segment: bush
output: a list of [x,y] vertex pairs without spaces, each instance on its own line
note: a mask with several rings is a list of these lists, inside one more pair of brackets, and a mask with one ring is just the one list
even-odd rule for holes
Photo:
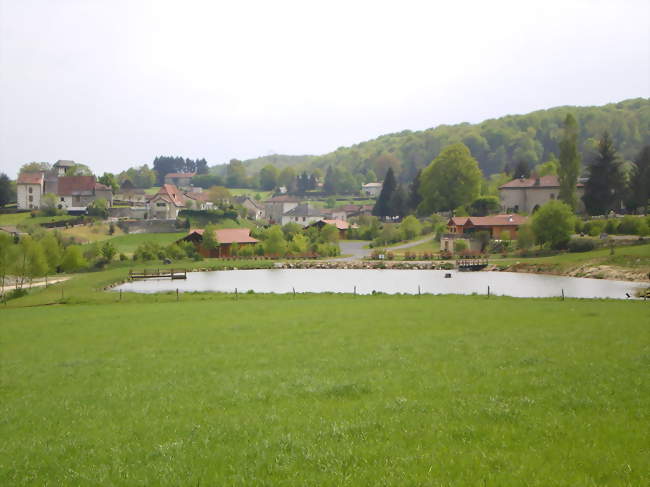
[[7,301],[13,299],[19,298],[24,296],[28,294],[27,290],[23,288],[18,288],[10,291],[4,294],[3,299]]
[[555,249],[559,249],[564,248],[569,241],[574,228],[574,223],[575,217],[570,207],[561,201],[555,200],[551,200],[543,205],[533,216],[531,225],[537,242],[543,245],[547,245]]
[[647,223],[644,218],[628,215],[626,215],[620,222],[618,229],[618,233],[628,235],[646,235],[648,232],[648,228]]
[[594,240],[586,238],[575,238],[570,240],[567,246],[569,252],[585,252],[593,250],[597,247],[596,243]]
[[134,260],[147,261],[159,259],[162,260],[166,257],[166,253],[164,249],[158,244],[154,242],[147,241],[139,245],[136,249],[133,256]]
[[464,240],[455,240],[454,243],[454,251],[457,253],[462,253],[466,251],[468,246],[467,247],[467,242]]
[[584,231],[584,222],[578,218],[577,217],[574,223],[574,233],[579,234],[583,233]]
[[619,232],[619,221],[614,219],[608,219],[604,227],[604,232],[608,234],[615,234]]
[[583,232],[591,236],[599,236],[604,231],[605,225],[605,221],[601,220],[592,220],[585,223],[583,228]]

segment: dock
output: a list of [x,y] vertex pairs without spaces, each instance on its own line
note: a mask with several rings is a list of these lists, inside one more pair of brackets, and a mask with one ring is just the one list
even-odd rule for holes
[[488,258],[470,258],[466,259],[456,259],[456,266],[459,271],[478,271],[483,269],[488,266]]
[[142,271],[132,270],[129,271],[129,279],[132,280],[145,279],[160,278],[173,279],[171,280],[182,279],[187,279],[187,273],[186,269],[143,269]]

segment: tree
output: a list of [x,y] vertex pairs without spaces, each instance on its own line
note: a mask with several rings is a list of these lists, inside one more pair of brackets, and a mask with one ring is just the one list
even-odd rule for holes
[[278,185],[286,188],[288,192],[293,192],[295,189],[295,185],[296,175],[295,170],[291,167],[285,167],[280,173],[278,177]]
[[386,173],[380,194],[372,210],[372,214],[383,218],[394,215],[391,210],[391,200],[396,189],[397,185],[393,170],[392,168],[389,168]]
[[105,262],[110,263],[114,258],[117,253],[117,249],[111,241],[107,241],[102,244],[100,250],[101,256]]
[[576,186],[580,170],[580,156],[578,150],[578,138],[579,130],[577,122],[572,114],[567,114],[564,123],[564,130],[562,138],[559,144],[560,148],[560,152],[558,172],[558,177],[560,186],[559,199],[569,205],[573,211],[577,207]]
[[319,235],[319,241],[326,243],[334,243],[338,242],[339,238],[339,234],[338,230],[334,225],[326,224],[321,229]]
[[231,159],[226,169],[226,186],[233,188],[243,188],[247,186],[248,182],[245,168],[241,160],[235,159]]
[[57,238],[49,232],[45,237],[41,239],[40,243],[42,247],[47,265],[47,274],[56,273],[61,264],[62,252],[60,244]]
[[45,274],[47,270],[47,264],[43,250],[40,244],[34,240],[29,236],[24,236],[20,241],[16,247],[16,257],[14,261],[13,272],[17,278],[16,283],[16,288],[22,288],[27,279],[31,282],[34,278]]
[[365,181],[366,183],[370,183],[377,182],[377,178],[376,174],[373,169],[368,169],[368,170],[365,175]]
[[498,212],[501,206],[499,198],[495,196],[481,196],[472,202],[469,208],[471,216],[486,216],[492,213]]
[[414,215],[409,215],[402,221],[399,228],[405,240],[410,240],[421,234],[422,230],[422,226],[418,219]]
[[303,235],[299,233],[293,234],[293,236],[289,245],[289,251],[294,254],[299,255],[307,253],[309,249],[309,242],[308,238]]
[[408,207],[410,212],[415,212],[422,201],[422,197],[419,190],[421,182],[422,169],[419,169],[416,174],[409,187]]
[[645,146],[636,158],[635,163],[630,175],[630,193],[627,206],[635,211],[641,208],[643,212],[647,212],[650,198],[650,146]]
[[462,253],[466,251],[468,246],[466,241],[462,239],[458,239],[454,241],[454,251],[457,253]]
[[565,203],[558,200],[551,200],[542,206],[533,216],[531,226],[537,242],[542,245],[547,244],[556,249],[564,247],[569,241],[574,229],[574,215],[572,209]]
[[20,167],[19,173],[34,172],[49,172],[52,168],[51,164],[44,162],[32,162],[24,164]]
[[88,215],[93,216],[97,216],[103,218],[108,218],[108,200],[101,198],[95,200],[87,207],[87,211]]
[[589,167],[589,178],[585,184],[584,201],[587,211],[591,215],[602,215],[612,211],[620,210],[624,187],[624,182],[621,163],[609,134],[605,132],[598,143],[597,152],[593,158]]
[[42,211],[44,215],[49,216],[53,216],[57,215],[58,211],[57,205],[58,199],[56,195],[52,193],[47,193],[42,196],[40,205]]
[[519,227],[517,234],[517,248],[524,250],[528,249],[534,245],[535,241],[535,236],[532,228],[530,224],[524,224]]
[[442,211],[451,210],[470,203],[476,199],[479,195],[482,177],[477,161],[473,158],[465,145],[458,143],[446,147],[441,153],[422,173],[420,187],[420,193],[423,199],[420,210],[429,213],[436,211]]
[[389,206],[389,210],[390,216],[396,216],[401,217],[408,214],[408,194],[404,188],[403,184],[398,184],[390,199]]
[[119,191],[119,185],[117,179],[114,174],[110,173],[104,172],[102,176],[98,178],[98,182],[107,186],[111,189],[114,194],[117,194]]
[[4,291],[6,277],[13,268],[15,261],[15,254],[16,246],[12,237],[8,234],[4,232],[0,232],[0,290]]
[[205,249],[210,251],[218,249],[220,245],[216,234],[217,229],[215,225],[207,225],[204,229],[203,235],[202,246]]
[[329,195],[335,194],[337,189],[336,187],[336,183],[334,175],[334,171],[330,165],[326,171],[324,183],[323,188],[324,192]]
[[88,265],[82,254],[81,248],[76,245],[71,245],[66,248],[63,254],[61,262],[61,267],[63,271],[67,273],[71,273],[76,271],[87,266]]
[[278,170],[272,165],[267,165],[261,169],[259,174],[260,182],[260,188],[266,191],[273,190],[277,186],[278,182]]
[[227,188],[220,186],[212,186],[207,192],[209,201],[210,201],[216,205],[221,205],[227,203],[231,198],[231,194]]
[[266,238],[264,241],[264,250],[267,255],[272,256],[282,256],[285,254],[287,245],[286,244],[282,230],[279,226],[273,226],[266,232]]
[[530,176],[530,169],[528,163],[524,160],[520,160],[515,167],[513,176],[515,179],[522,178],[529,178]]
[[7,175],[3,173],[0,173],[0,207],[2,207],[15,200],[12,188],[11,182]]
[[203,158],[201,159],[196,161],[196,171],[198,175],[207,174],[209,170],[209,169],[207,161]]

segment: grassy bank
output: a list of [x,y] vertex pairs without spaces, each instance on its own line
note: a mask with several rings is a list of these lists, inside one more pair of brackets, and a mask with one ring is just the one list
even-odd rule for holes
[[[256,296],[196,295],[178,303],[163,296],[138,296],[137,301],[118,304],[112,303],[0,309],[1,368],[0,483],[4,485],[466,485],[642,485],[650,474],[647,458],[650,411],[648,306],[642,302],[581,301],[439,296]],[[77,278],[80,293],[87,275]]]

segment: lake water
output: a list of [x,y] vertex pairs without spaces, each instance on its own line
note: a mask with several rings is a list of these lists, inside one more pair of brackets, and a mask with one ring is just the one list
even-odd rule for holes
[[[294,288],[297,293],[321,293],[325,292],[344,293],[353,293],[355,288],[358,294],[370,294],[374,291],[390,294],[402,293],[407,294],[427,293],[434,294],[486,294],[489,286],[491,294],[518,297],[559,297],[564,289],[565,297],[626,299],[626,293],[634,297],[636,289],[648,287],[642,283],[507,272],[468,272],[425,270],[313,269],[260,269],[254,270],[237,270],[188,273],[186,280],[157,279],[128,282],[113,288],[117,290],[144,293],[151,293],[171,291],[190,292],[194,291],[207,292],[244,292],[251,290],[257,293],[292,293]],[[444,278],[449,273],[452,278]]]

